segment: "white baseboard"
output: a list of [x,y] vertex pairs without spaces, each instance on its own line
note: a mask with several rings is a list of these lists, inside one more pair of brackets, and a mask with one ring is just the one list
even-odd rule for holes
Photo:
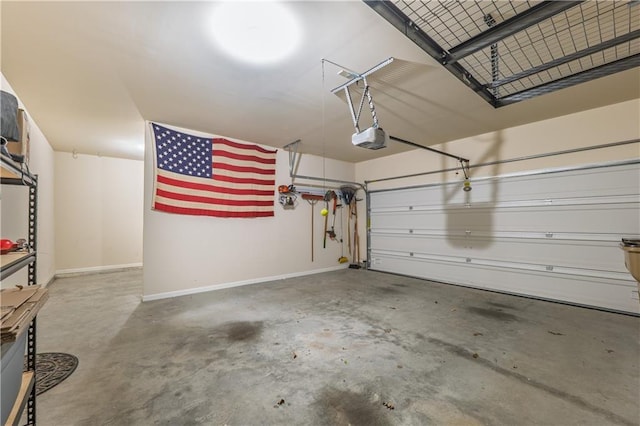
[[54,273],[45,284],[41,286],[44,288],[45,288],[52,284],[55,280],[56,278],[56,274]]
[[233,282],[225,283],[202,287],[193,288],[182,290],[147,295],[143,295],[142,300],[144,302],[194,294],[224,289],[241,286],[256,284],[260,283],[304,276],[345,269],[350,265],[346,263],[341,265],[327,268],[313,270],[280,275],[276,276],[272,276]]
[[143,264],[141,263],[133,263],[131,264],[127,264],[111,265],[90,267],[59,270],[54,274],[56,278],[66,277],[80,275],[100,273],[122,271],[124,270],[141,268]]

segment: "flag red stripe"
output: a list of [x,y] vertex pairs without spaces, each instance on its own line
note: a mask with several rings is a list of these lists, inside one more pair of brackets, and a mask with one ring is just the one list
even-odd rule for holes
[[263,169],[252,167],[246,167],[236,166],[224,163],[217,162],[214,158],[213,169],[214,167],[214,176],[215,174],[215,169],[222,169],[237,172],[253,173],[267,175],[275,175],[275,169]]
[[176,207],[156,202],[154,205],[154,209],[171,213],[187,215],[198,215],[218,217],[241,217],[245,218],[262,217],[269,217],[274,216],[274,211],[241,212],[227,211],[215,210],[197,209]]
[[215,160],[216,155],[217,156],[235,159],[238,160],[257,162],[264,164],[275,164],[277,159],[273,158],[268,159],[250,155],[244,155],[218,149],[213,149],[213,155]]
[[275,185],[275,180],[265,180],[250,178],[240,178],[228,176],[220,175],[218,174],[213,176],[213,180],[242,184],[268,185]]
[[264,153],[270,154],[274,154],[278,151],[274,150],[268,150],[263,148],[256,145],[250,145],[233,142],[225,139],[219,138],[215,138],[212,140],[215,147],[216,144],[221,145],[227,145],[236,148],[246,150],[253,150]]
[[266,196],[274,194],[274,190],[244,189],[234,189],[221,186],[204,184],[197,183],[179,180],[159,175],[157,177],[158,182],[174,186],[191,189],[237,195],[264,195]]
[[225,199],[212,197],[196,196],[167,191],[159,189],[156,192],[156,196],[158,196],[176,200],[194,202],[205,203],[215,205],[242,206],[273,206],[274,202],[273,200],[262,201],[258,200],[241,200]]

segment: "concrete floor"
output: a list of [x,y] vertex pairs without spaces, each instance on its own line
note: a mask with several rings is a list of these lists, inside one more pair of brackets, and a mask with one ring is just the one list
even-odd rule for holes
[[484,424],[507,425],[639,425],[640,318],[492,293],[361,270],[347,270],[152,302],[140,303],[142,272],[132,271],[58,279],[50,286],[51,298],[39,315],[38,352],[60,351],[77,355],[81,363],[70,379],[38,397],[38,425],[256,425],[420,425],[431,424],[468,425]]

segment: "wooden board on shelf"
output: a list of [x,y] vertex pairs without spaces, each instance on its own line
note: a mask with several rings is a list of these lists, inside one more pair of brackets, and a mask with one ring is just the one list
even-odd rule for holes
[[28,371],[23,373],[21,385],[13,407],[5,423],[5,426],[13,426],[18,425],[22,416],[25,406],[35,382],[35,375],[34,371]]
[[1,297],[0,300],[0,304],[2,308],[12,308],[16,309],[29,300],[37,291],[41,287],[37,286],[27,286],[29,287],[17,288],[19,287],[4,289],[0,292]]
[[16,251],[5,254],[0,255],[0,268],[4,269],[4,268],[8,267],[33,254],[33,253],[21,251]]
[[2,163],[1,161],[0,175],[2,178],[15,179],[21,179],[20,173],[20,169],[13,160],[3,155],[1,157]]
[[1,183],[14,183],[27,184],[29,185],[34,183],[33,176],[28,173],[23,173],[23,165],[14,161],[10,158],[4,155],[0,155],[0,176],[4,182]]
[[21,177],[5,167],[1,167],[3,168],[0,168],[0,177],[4,178],[13,179],[18,179]]
[[14,312],[24,303],[32,297],[38,290],[39,286],[31,286],[24,288],[13,288],[0,291],[0,321],[2,321]]
[[[23,303],[12,312],[0,321],[0,338],[1,342],[14,342],[19,335],[27,330],[29,325],[48,298],[48,289],[38,287],[37,290],[27,301]],[[2,290],[3,293],[13,289]]]

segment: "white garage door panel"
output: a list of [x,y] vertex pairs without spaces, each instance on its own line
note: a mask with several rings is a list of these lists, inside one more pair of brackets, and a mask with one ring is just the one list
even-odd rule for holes
[[454,263],[376,255],[372,260],[373,268],[378,271],[395,273],[422,278],[427,277],[431,280],[517,294],[562,301],[583,305],[600,307],[618,311],[638,313],[637,288],[634,281],[628,281],[600,278],[594,279],[582,276],[576,276],[554,272],[539,272],[512,270],[480,265],[468,265],[464,263]]
[[[619,239],[613,242],[601,241],[588,241],[562,240],[548,241],[544,239],[526,238],[497,238],[492,240],[468,238],[461,236],[448,237],[436,236],[412,237],[408,235],[388,235],[371,233],[371,247],[384,247],[385,250],[410,254],[455,256],[476,259],[499,259],[504,262],[531,263],[548,266],[575,268],[626,273],[626,269],[621,260],[621,251],[618,245]],[[579,258],[566,254],[576,251],[580,252]]]
[[582,168],[578,170],[548,171],[520,176],[509,176],[472,181],[472,192],[462,192],[460,182],[370,193],[370,269],[420,277],[434,280],[570,302],[627,312],[640,313],[636,283],[627,271],[619,244],[622,237],[640,238],[640,161],[624,164]]
[[597,229],[599,233],[612,234],[629,233],[638,233],[640,219],[637,202],[605,205],[601,204],[570,206],[560,206],[554,205],[525,208],[494,208],[476,207],[473,203],[467,208],[454,208],[423,211],[414,209],[402,211],[379,213],[374,210],[371,211],[371,229],[413,229],[426,227],[435,229],[485,231],[560,232],[582,232],[586,229]]
[[[440,199],[439,205],[463,204],[470,201],[477,203],[505,202],[523,200],[541,200],[559,198],[585,198],[629,195],[638,193],[638,182],[640,182],[640,168],[631,165],[631,169],[606,167],[548,173],[534,173],[524,176],[502,177],[473,180],[472,185],[473,189],[469,194],[459,190],[462,186],[461,182],[455,182],[404,189],[400,195],[397,191],[376,192],[376,197],[371,199],[371,209],[399,206],[403,207],[425,205],[434,206],[433,201]],[[599,177],[593,180],[594,173]],[[407,199],[412,202],[407,205]]]

